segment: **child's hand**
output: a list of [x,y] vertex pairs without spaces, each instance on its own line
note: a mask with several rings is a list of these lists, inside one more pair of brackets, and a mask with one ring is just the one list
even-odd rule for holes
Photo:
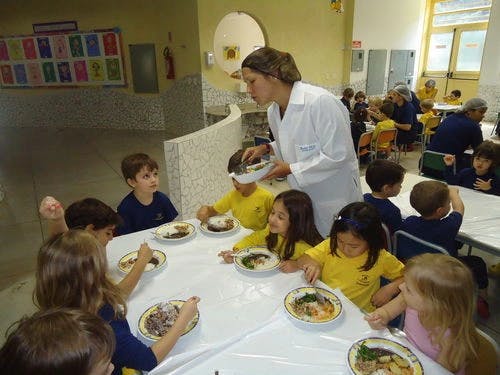
[[179,315],[177,321],[184,326],[186,326],[193,317],[197,314],[198,310],[197,304],[200,300],[200,298],[196,296],[192,296],[183,304],[179,312]]
[[372,329],[378,330],[383,329],[386,327],[386,322],[385,324],[384,320],[381,315],[376,312],[366,314],[364,318],[368,323]]
[[45,219],[52,220],[59,220],[64,218],[64,210],[60,202],[54,198],[50,196],[45,196],[40,204],[39,212],[41,216]]
[[319,277],[321,273],[321,266],[317,263],[309,263],[305,265],[304,265],[303,269],[305,273],[305,278],[310,284],[314,284]]
[[153,255],[153,251],[146,242],[145,242],[141,244],[139,249],[138,252],[138,260],[143,260],[145,264],[149,262],[152,259]]
[[207,206],[203,206],[197,211],[196,218],[199,220],[203,223],[207,221],[210,216],[209,209],[209,207]]
[[487,191],[491,189],[491,183],[492,179],[490,179],[486,181],[479,178],[477,178],[474,184],[473,183],[474,188],[478,190]]
[[279,266],[280,271],[286,273],[291,273],[295,272],[299,270],[299,268],[296,261],[290,260],[285,260],[287,261],[282,261]]
[[234,256],[235,252],[232,250],[225,250],[218,253],[218,256],[223,258],[225,263],[233,263],[234,261]]
[[444,163],[448,166],[452,166],[454,164],[455,160],[455,156],[453,155],[448,154],[443,157],[443,159]]
[[392,284],[389,284],[382,287],[375,293],[373,295],[371,299],[371,303],[376,307],[379,307],[384,305],[390,301],[396,293],[400,290],[398,288],[395,292],[393,285],[392,287]]

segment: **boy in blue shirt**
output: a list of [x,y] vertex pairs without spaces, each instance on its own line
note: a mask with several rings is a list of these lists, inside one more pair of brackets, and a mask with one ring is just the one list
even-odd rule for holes
[[128,156],[124,158],[121,164],[121,168],[123,176],[128,185],[134,189],[120,203],[117,210],[124,223],[117,228],[118,235],[125,234],[155,227],[172,221],[177,217],[178,213],[168,197],[164,194],[158,191],[159,183],[158,170],[159,168],[157,162],[144,153],[136,153]]
[[376,207],[381,217],[382,222],[387,226],[391,234],[400,229],[402,222],[401,212],[399,208],[390,201],[389,197],[397,196],[400,192],[405,173],[405,169],[397,163],[389,160],[378,159],[369,164],[366,171],[365,178],[366,181],[372,191],[371,193],[365,193],[363,196],[365,202],[370,203]]

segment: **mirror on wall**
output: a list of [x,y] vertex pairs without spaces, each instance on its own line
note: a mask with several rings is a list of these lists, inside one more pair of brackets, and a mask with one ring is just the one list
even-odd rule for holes
[[256,20],[246,13],[240,12],[231,12],[222,18],[216,29],[214,37],[214,49],[215,59],[220,68],[224,70],[230,77],[237,79],[241,79],[241,63],[246,56],[256,49],[266,46],[263,32]]

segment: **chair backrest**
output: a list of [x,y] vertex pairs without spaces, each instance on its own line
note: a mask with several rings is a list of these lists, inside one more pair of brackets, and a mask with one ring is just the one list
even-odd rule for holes
[[477,329],[479,336],[479,344],[477,348],[478,357],[467,366],[465,370],[465,374],[468,375],[484,374],[485,375],[489,374],[493,375],[497,373],[496,371],[499,365],[499,347],[495,340],[487,334],[479,329]]
[[373,133],[374,132],[370,131],[368,132],[362,133],[359,139],[357,147],[357,155],[358,159],[361,156],[370,152],[369,147],[371,143]]
[[393,129],[389,129],[381,130],[378,134],[376,138],[376,145],[377,149],[380,144],[395,142],[397,135],[397,129],[395,128]]
[[394,233],[393,247],[394,245],[394,251],[396,255],[400,260],[405,261],[417,255],[425,253],[441,253],[449,255],[449,253],[442,247],[421,239],[406,232],[402,230],[399,230]]
[[441,121],[441,117],[439,116],[434,116],[430,118],[429,118],[426,123],[425,126],[426,130],[432,130],[436,128],[440,123]]
[[390,233],[389,229],[385,223],[382,223],[382,227],[384,231],[386,244],[386,250],[390,252],[392,254],[394,254],[393,251],[392,237]]
[[[433,178],[436,178],[437,174],[441,176],[439,179],[444,180],[444,176],[442,176],[442,173],[446,168],[446,164],[445,164],[443,159],[446,154],[433,151],[425,150],[422,154],[419,171],[421,176],[422,175]],[[455,165],[452,166],[455,172]]]

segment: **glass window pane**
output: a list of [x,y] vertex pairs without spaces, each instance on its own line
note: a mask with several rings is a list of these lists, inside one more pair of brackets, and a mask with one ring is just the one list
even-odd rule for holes
[[428,51],[427,65],[426,70],[429,71],[448,71],[448,67],[450,58],[451,49],[453,37],[453,33],[451,32],[449,33],[431,34],[430,39],[430,43]]
[[433,27],[461,24],[466,24],[482,22],[488,22],[490,13],[490,9],[484,9],[482,10],[453,13],[449,13],[437,15],[434,15],[433,20]]
[[481,7],[490,7],[492,2],[491,0],[453,0],[449,1],[445,1],[436,3],[434,7],[434,14],[442,13],[446,12],[473,9]]
[[465,31],[461,33],[456,68],[457,71],[479,71],[481,64],[486,33],[486,30],[476,30],[474,31]]

